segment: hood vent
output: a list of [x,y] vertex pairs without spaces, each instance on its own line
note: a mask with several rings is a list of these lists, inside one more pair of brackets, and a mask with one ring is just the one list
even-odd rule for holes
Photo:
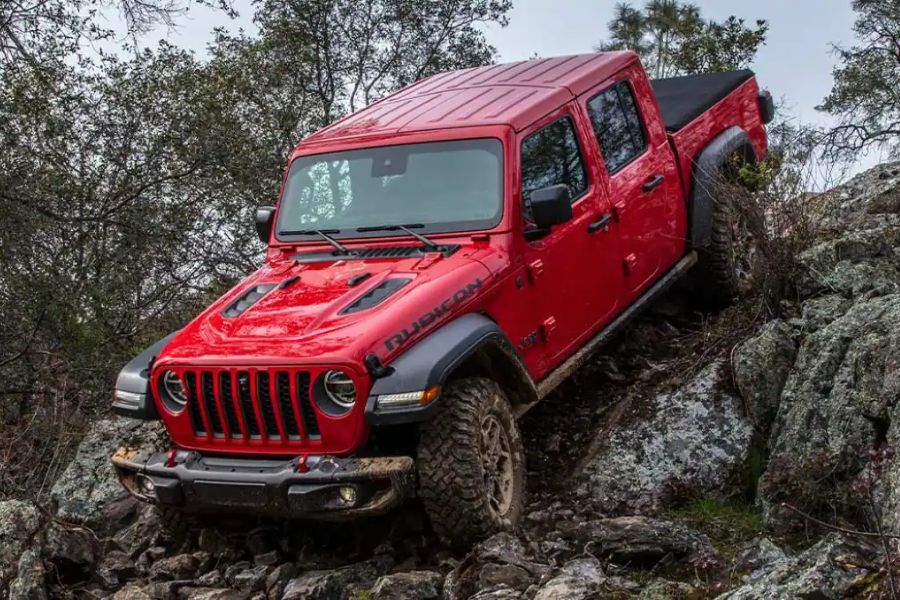
[[273,284],[265,284],[253,287],[242,296],[227,307],[223,312],[224,317],[235,318],[242,314],[266,294],[276,286]]
[[342,310],[340,314],[348,314],[372,308],[379,304],[408,284],[412,280],[409,278],[392,278],[384,281],[361,296],[351,304]]
[[[290,257],[299,263],[312,263],[345,260],[388,259],[422,257],[426,255],[425,248],[413,246],[402,246],[398,247],[355,248],[344,254],[336,251],[330,252],[299,253]],[[460,245],[442,245],[435,248],[446,257],[451,255],[459,249]]]

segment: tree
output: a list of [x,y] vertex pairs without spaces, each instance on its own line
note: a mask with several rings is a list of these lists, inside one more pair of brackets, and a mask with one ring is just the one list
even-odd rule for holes
[[897,83],[900,79],[900,0],[854,0],[853,7],[858,15],[853,28],[858,40],[857,44],[849,48],[835,48],[841,64],[833,70],[834,83],[831,91],[818,109],[837,117],[838,123],[826,137],[826,153],[835,158],[855,158],[860,152],[870,148],[884,148],[894,155],[900,154],[900,96]]
[[656,78],[677,75],[730,70],[747,67],[753,60],[760,46],[764,44],[769,24],[763,20],[757,20],[754,28],[748,27],[743,19],[731,16],[721,22],[703,19],[698,6],[678,0],[650,0],[641,11],[626,3],[617,4],[614,19],[608,25],[610,39],[597,47],[602,50],[633,50],[640,54],[650,73]]
[[158,23],[173,25],[176,18],[184,14],[192,3],[219,8],[234,15],[230,0],[4,0],[0,5],[0,73],[24,61],[33,66],[61,66],[64,57],[77,53],[81,43],[113,38],[115,32],[98,17],[115,10],[123,21],[126,34],[130,36],[145,32]]

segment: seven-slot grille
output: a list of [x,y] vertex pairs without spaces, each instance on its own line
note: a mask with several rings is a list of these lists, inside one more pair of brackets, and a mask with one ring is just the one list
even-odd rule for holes
[[181,375],[188,397],[187,408],[195,436],[236,439],[265,439],[290,443],[319,438],[320,433],[316,415],[311,403],[311,377],[309,371],[272,368],[268,369],[215,369],[194,368],[182,370]]

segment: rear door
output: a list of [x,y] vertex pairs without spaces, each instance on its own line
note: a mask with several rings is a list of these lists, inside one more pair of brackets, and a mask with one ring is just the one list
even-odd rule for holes
[[[622,265],[626,295],[631,298],[639,294],[676,261],[683,251],[684,241],[682,231],[683,208],[675,157],[659,119],[646,78],[634,67],[582,96],[580,100],[587,113],[605,169],[606,184],[618,227],[623,258]],[[648,104],[651,114],[645,114]]]
[[[520,154],[522,229],[525,262],[533,293],[540,337],[544,345],[544,371],[557,364],[593,333],[616,310],[621,292],[620,255],[607,217],[611,212],[602,186],[597,182],[597,170],[585,160],[584,143],[591,140],[590,126],[581,115],[564,110],[544,119],[523,132],[519,149]],[[573,216],[569,222],[553,227],[548,235],[534,239],[528,232],[532,230],[528,203],[530,195],[535,190],[559,184],[567,185],[571,196]]]

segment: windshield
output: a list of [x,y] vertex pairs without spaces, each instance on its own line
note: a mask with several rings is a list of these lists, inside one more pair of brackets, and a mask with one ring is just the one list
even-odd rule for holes
[[502,213],[502,143],[496,139],[475,139],[382,147],[300,157],[291,165],[279,208],[276,234],[279,239],[304,239],[284,232],[323,230],[336,237],[359,237],[385,234],[376,232],[360,233],[355,229],[390,224],[421,224],[420,232],[445,232],[487,229],[499,224]]

